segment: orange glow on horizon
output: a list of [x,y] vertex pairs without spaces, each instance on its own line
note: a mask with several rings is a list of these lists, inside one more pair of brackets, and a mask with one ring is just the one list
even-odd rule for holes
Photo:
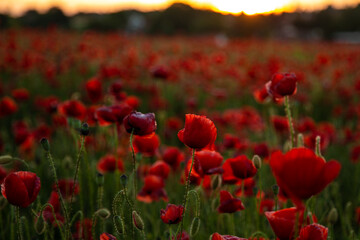
[[208,9],[225,14],[239,14],[243,12],[248,15],[257,14],[265,14],[287,12],[291,12],[298,9],[310,11],[325,8],[330,5],[339,8],[350,6],[354,6],[360,3],[360,0],[177,0],[91,0],[0,0],[0,12],[5,12],[15,16],[18,16],[30,9],[35,9],[41,12],[45,12],[52,7],[59,7],[68,15],[72,15],[78,12],[90,12],[103,13],[114,12],[126,9],[137,9],[141,11],[146,11],[161,10],[168,7],[175,2],[180,2],[191,5],[193,8]]

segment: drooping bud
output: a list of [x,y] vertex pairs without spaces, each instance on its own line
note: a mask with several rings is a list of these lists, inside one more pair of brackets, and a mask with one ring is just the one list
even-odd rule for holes
[[111,214],[109,210],[105,208],[104,208],[97,210],[95,214],[100,217],[100,218],[105,219],[109,218]]
[[144,230],[144,223],[140,215],[135,211],[132,212],[133,222],[134,226],[141,231]]
[[5,165],[10,163],[14,160],[13,159],[10,155],[2,155],[4,156],[0,156],[0,165]]
[[123,221],[120,216],[117,215],[113,217],[113,222],[115,227],[115,231],[116,230],[118,234],[123,234],[125,231],[124,225]]
[[83,123],[80,129],[80,133],[82,136],[86,136],[89,134],[90,128],[89,130],[89,125],[87,123]]
[[277,196],[279,192],[279,186],[276,184],[275,183],[272,187],[273,192],[275,196]]
[[261,158],[257,155],[254,155],[252,160],[256,168],[256,169],[260,169],[262,164]]
[[35,222],[34,228],[35,228],[36,233],[40,235],[44,233],[45,229],[45,222],[41,211],[41,214],[40,214]]
[[332,208],[329,213],[328,215],[328,219],[329,223],[334,224],[335,224],[338,218],[338,212],[336,208]]
[[49,142],[47,138],[42,138],[40,141],[40,143],[45,151],[49,151],[50,150],[50,146]]
[[124,188],[126,187],[128,179],[126,175],[124,173],[122,176],[121,174],[120,181]]
[[193,237],[199,232],[201,221],[198,217],[195,217],[192,222],[190,228],[190,236]]

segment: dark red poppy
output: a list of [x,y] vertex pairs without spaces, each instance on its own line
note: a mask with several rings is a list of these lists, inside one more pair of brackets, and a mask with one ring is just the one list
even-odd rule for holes
[[143,202],[150,203],[153,201],[157,201],[161,199],[165,200],[163,201],[168,201],[168,198],[165,190],[164,187],[165,186],[164,181],[161,177],[153,175],[149,175],[145,177],[144,181],[144,185],[140,192],[138,193],[137,198],[138,200]]
[[244,188],[244,190],[245,196],[250,196],[254,195],[254,191],[253,191],[256,184],[255,180],[252,178],[248,178],[246,179],[237,181],[236,184],[236,185],[240,187],[236,190],[235,195],[239,197],[240,197],[244,196],[242,193],[242,188]]
[[284,190],[295,203],[299,203],[299,200],[303,200],[319,193],[330,183],[337,177],[341,168],[341,164],[334,160],[327,162],[322,158],[315,155],[315,153],[309,149],[305,148],[294,148],[284,155],[279,151],[274,152],[271,156],[270,162],[270,166],[280,188]]
[[140,112],[132,112],[124,118],[123,122],[126,130],[129,133],[133,132],[134,135],[143,136],[148,135],[152,133],[156,130],[157,126],[154,113],[148,113],[144,114]]
[[12,128],[15,141],[16,144],[23,144],[27,139],[31,137],[31,133],[29,129],[27,124],[23,121],[16,121],[15,123],[14,121]]
[[58,109],[59,113],[64,115],[68,117],[76,118],[77,119],[82,120],[85,118],[86,114],[86,108],[83,104],[83,103],[77,100],[68,100],[58,105]]
[[224,135],[223,142],[223,146],[227,149],[232,149],[236,147],[240,142],[240,140],[237,136],[233,136],[233,135],[227,133],[227,134]]
[[7,173],[6,169],[1,166],[0,167],[0,184],[2,184],[7,175]]
[[[265,212],[265,215],[270,224],[272,229],[277,237],[281,240],[287,240],[292,239],[294,232],[295,221],[296,222],[298,222],[298,233],[299,231],[303,221],[303,217],[304,211],[302,210],[298,210],[297,208],[293,207],[294,208],[281,209],[283,210],[269,212]],[[315,222],[317,221],[315,216],[313,214],[313,221]],[[310,222],[310,218],[307,218],[306,223]]]
[[164,161],[172,167],[172,169],[176,170],[180,163],[180,162],[184,160],[184,154],[176,147],[167,147],[164,152],[162,156],[163,161]]
[[139,152],[146,156],[154,156],[157,150],[160,145],[160,139],[158,135],[154,133],[149,135],[143,136],[135,136],[133,142],[133,144],[135,152]]
[[4,117],[12,114],[18,111],[18,107],[14,100],[9,97],[3,97],[0,101],[0,117]]
[[244,210],[245,208],[242,203],[240,199],[235,198],[227,191],[224,190],[220,191],[220,205],[218,208],[218,212],[221,213],[232,213],[238,211]]
[[303,227],[300,231],[299,238],[298,236],[297,240],[320,240],[326,240],[328,235],[328,229],[320,224],[314,223],[313,224]]
[[24,208],[28,206],[33,202],[34,202],[40,190],[41,185],[39,177],[35,173],[23,171],[15,172],[9,174],[4,180],[1,186],[1,191],[3,196],[7,199],[10,204]]
[[139,107],[140,103],[140,99],[136,96],[129,96],[125,99],[125,103],[127,104],[134,109],[137,109]]
[[44,124],[40,124],[32,133],[32,134],[37,141],[40,141],[41,138],[45,138],[49,139],[51,137],[52,129],[47,125],[43,123]]
[[97,164],[97,171],[103,174],[110,172],[114,172],[116,169],[116,161],[117,163],[117,169],[121,172],[125,171],[124,170],[123,162],[121,158],[115,159],[117,158],[113,155],[108,154],[108,155],[105,156],[101,158]]
[[161,209],[160,214],[161,214],[160,216],[163,222],[167,224],[176,224],[180,222],[182,218],[183,210],[184,212],[184,207],[181,205],[168,204],[165,210],[163,209]]
[[213,233],[215,234],[212,234],[211,240],[248,240],[245,238],[241,238],[236,236],[226,235],[221,235],[217,233]]
[[94,240],[92,237],[92,220],[88,218],[85,218],[81,223],[80,221],[75,224],[76,232],[71,236],[76,240],[81,240],[79,239],[90,240]]
[[168,176],[170,171],[170,166],[166,163],[163,161],[156,161],[150,168],[148,172],[149,174],[158,176],[164,178],[162,179],[167,179]]
[[59,101],[57,97],[55,96],[49,96],[47,97],[36,97],[35,102],[36,106],[44,111],[48,113],[53,113],[57,111],[57,107],[59,103]]
[[193,114],[186,114],[185,119],[185,127],[178,132],[178,136],[179,140],[189,147],[195,149],[202,149],[206,147],[210,147],[211,149],[216,139],[217,134],[217,130],[213,122],[209,119],[207,117]]
[[295,93],[297,80],[296,75],[293,73],[277,73],[273,75],[271,79],[266,85],[267,92],[276,99],[279,98],[292,95]]
[[174,236],[173,235],[172,240],[190,240],[190,238],[187,232],[184,231],[180,234],[179,232],[176,237]]
[[196,171],[202,175],[209,175],[223,172],[223,168],[222,170],[221,166],[223,159],[223,158],[219,152],[207,150],[203,150],[201,151],[197,151],[195,154],[195,159],[194,157]]
[[275,201],[272,199],[262,199],[260,205],[260,214],[262,214],[267,211],[272,211],[275,204]]
[[289,130],[289,123],[287,118],[286,117],[278,116],[272,116],[271,119],[272,124],[275,130],[280,133],[287,133]]
[[25,101],[29,99],[30,95],[28,90],[24,88],[20,88],[12,90],[12,92],[11,92],[14,99],[18,101]]
[[[50,197],[48,201],[48,203],[52,205],[54,210],[55,216],[57,220],[60,225],[64,223],[65,220],[62,214],[61,213],[61,207],[60,203],[59,196],[56,191],[52,191]],[[50,223],[55,227],[57,227],[58,226],[55,220],[53,212],[51,207],[47,206],[43,211],[43,216],[46,221]]]
[[255,144],[253,148],[254,154],[255,154],[261,157],[262,158],[267,158],[269,155],[269,149],[266,143],[257,143],[259,144]]
[[116,240],[118,239],[114,236],[108,233],[102,233],[100,236],[100,240]]
[[102,85],[101,81],[96,78],[93,78],[87,81],[85,86],[89,99],[94,103],[101,101],[101,100],[103,96],[102,89]]
[[154,67],[151,71],[152,76],[155,78],[163,79],[167,79],[170,75],[169,70],[164,66],[158,66]]
[[[59,189],[61,194],[64,199],[69,199],[74,191],[74,195],[80,194],[79,193],[80,188],[78,183],[75,184],[75,187],[74,185],[74,181],[71,179],[61,179],[58,181]],[[56,186],[56,184],[54,184],[53,187],[53,191],[57,191]]]
[[235,158],[231,158],[226,160],[222,167],[224,171],[223,175],[223,179],[225,183],[235,183],[239,180],[253,177],[256,174],[257,170],[254,165],[252,161],[248,159],[245,155],[241,155]]

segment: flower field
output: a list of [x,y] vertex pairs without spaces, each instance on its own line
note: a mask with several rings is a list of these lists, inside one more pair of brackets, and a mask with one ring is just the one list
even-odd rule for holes
[[201,240],[272,239],[289,240],[360,239],[360,126],[358,122],[360,114],[359,96],[360,90],[360,49],[358,45],[321,42],[305,42],[247,39],[228,39],[223,36],[189,37],[181,36],[143,36],[121,34],[116,32],[100,33],[91,31],[79,33],[52,28],[43,31],[22,29],[0,31],[0,239],[119,239],[192,239]]

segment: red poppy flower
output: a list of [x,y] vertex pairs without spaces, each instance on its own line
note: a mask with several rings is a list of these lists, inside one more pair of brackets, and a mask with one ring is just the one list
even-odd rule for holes
[[[266,212],[265,213],[266,218],[267,218],[270,224],[272,229],[277,237],[281,240],[287,240],[292,239],[294,233],[294,229],[295,223],[297,221],[299,230],[302,224],[303,220],[303,215],[304,211],[302,210],[298,210],[297,208],[293,207],[291,208],[283,209],[278,211]],[[316,222],[316,218],[317,217],[313,216],[313,221]],[[310,222],[310,221],[309,217],[306,222]],[[298,221],[295,219],[297,219],[297,214],[298,216]]]
[[213,233],[215,234],[212,234],[211,240],[247,240],[246,238],[242,238],[234,236],[228,235],[221,235],[217,233]]
[[116,123],[121,124],[126,116],[131,113],[132,109],[128,104],[123,103],[121,104],[111,106],[107,106],[101,107],[97,109],[95,115],[98,120],[100,125],[105,126],[103,125],[108,125],[112,123]]
[[166,163],[163,161],[156,161],[150,168],[148,172],[149,174],[158,176],[164,178],[162,179],[167,179],[168,176],[170,171],[170,166]]
[[295,203],[299,203],[298,200],[303,200],[319,193],[330,183],[337,177],[341,168],[341,164],[334,160],[327,162],[322,158],[315,155],[315,153],[309,149],[305,148],[294,148],[284,155],[279,151],[274,152],[271,156],[270,165],[279,187],[283,189]]
[[272,116],[271,119],[272,124],[275,130],[280,133],[287,133],[289,130],[289,126],[288,119],[286,117],[278,116]]
[[220,192],[220,205],[218,208],[218,212],[221,213],[232,213],[238,211],[244,210],[245,209],[240,199],[235,198],[227,191],[223,190],[221,191]]
[[[198,171],[197,173],[197,169],[193,166],[190,176],[190,184],[194,185],[198,185],[197,186],[201,184],[202,178],[203,177]],[[187,180],[189,175],[189,173],[191,166],[191,159],[187,161],[185,168],[184,174],[181,180],[183,184],[184,182],[185,184],[185,180]]]
[[292,95],[295,93],[297,80],[296,75],[293,73],[283,73],[285,74],[279,73],[277,73],[273,75],[271,79],[266,85],[267,92],[276,99],[279,98]]
[[[74,195],[76,195],[78,194],[80,189],[79,190],[79,185],[77,182],[74,189],[74,181],[71,179],[61,179],[58,181],[59,189],[61,194],[64,199],[69,199],[74,191]],[[56,184],[54,184],[53,187],[53,191],[56,191]]]
[[253,93],[254,99],[259,103],[263,103],[267,99],[269,95],[267,90],[265,86],[263,88],[255,90]]
[[101,80],[100,82],[97,78],[93,78],[89,80],[88,80],[85,86],[88,96],[93,103],[95,103],[101,101],[103,95],[102,92],[102,85]]
[[82,222],[78,221],[75,225],[76,231],[72,236],[75,240],[81,240],[79,239],[90,240],[94,240],[92,237],[92,220],[87,218],[85,218]]
[[2,184],[7,175],[7,173],[6,169],[1,166],[0,167],[0,184]]
[[83,103],[77,100],[69,100],[59,104],[58,109],[59,113],[64,115],[68,117],[76,118],[77,119],[82,120],[85,118],[86,114],[86,108],[83,104]]
[[100,240],[117,240],[116,237],[108,233],[102,233],[100,236]]
[[183,210],[184,212],[184,207],[181,205],[178,206],[173,204],[168,204],[165,210],[163,209],[162,208],[160,212],[162,221],[167,224],[176,224],[180,222],[182,218]]
[[151,73],[154,78],[167,79],[170,75],[169,71],[168,70],[165,66],[158,66],[154,67],[151,71]]
[[55,96],[50,96],[46,97],[36,97],[35,102],[36,106],[41,109],[47,112],[48,113],[53,113],[57,111],[57,107],[59,103],[59,101],[57,97]]
[[275,201],[272,199],[262,199],[260,205],[260,214],[262,214],[267,211],[272,211],[275,204]]
[[154,133],[149,135],[143,136],[135,136],[133,142],[133,144],[135,152],[139,152],[145,155],[146,156],[154,156],[160,144],[160,140],[158,135]]
[[14,113],[18,110],[18,106],[17,105],[14,101],[14,100],[8,97],[3,97],[0,101],[0,117],[2,117],[10,115]]
[[101,158],[97,164],[97,171],[103,174],[110,172],[114,172],[116,169],[116,161],[117,163],[117,169],[121,172],[125,171],[124,170],[123,162],[122,159],[118,158],[117,160],[115,156],[109,154]]
[[261,157],[262,158],[267,158],[269,155],[269,149],[266,143],[257,143],[259,144],[255,144],[253,148],[254,154],[255,154]]
[[133,108],[133,109],[137,109],[139,107],[140,103],[140,99],[136,96],[128,96],[125,100],[126,104],[127,104]]
[[24,101],[29,99],[30,95],[28,90],[24,88],[18,88],[20,89],[15,89],[11,92],[14,99],[18,100],[19,101]]
[[297,240],[314,240],[312,239],[321,240],[326,240],[328,235],[328,229],[320,224],[314,223],[315,224],[308,225],[304,227],[301,229],[299,237],[298,236]]
[[167,147],[164,152],[162,156],[163,161],[164,161],[172,167],[172,169],[176,170],[180,163],[180,162],[184,160],[184,156],[182,152],[176,147]]
[[179,232],[176,237],[174,236],[173,235],[172,240],[190,240],[190,238],[187,232],[184,231],[180,234]]
[[155,131],[157,126],[154,113],[148,113],[144,114],[140,112],[132,112],[124,118],[123,122],[126,130],[129,133],[133,132],[134,135],[143,136],[148,135],[154,132]]
[[202,175],[209,175],[223,172],[223,168],[222,170],[221,166],[223,159],[223,158],[219,152],[207,150],[203,150],[201,151],[197,151],[195,154],[195,159],[194,157],[195,163],[195,167],[196,171]]
[[[56,191],[52,191],[50,197],[48,201],[48,203],[52,205],[54,210],[55,216],[57,220],[60,225],[64,223],[65,220],[61,213],[61,208],[60,203],[59,196]],[[55,227],[57,227],[57,224],[55,220],[54,216],[52,212],[52,208],[48,206],[43,210],[43,216],[46,221],[50,223]]]
[[185,119],[185,125],[184,129],[183,129],[178,132],[178,136],[179,140],[189,147],[195,149],[202,149],[206,147],[211,147],[214,143],[216,139],[217,134],[217,130],[213,122],[209,119],[204,116],[201,116],[193,114],[186,114]]
[[239,157],[227,159],[223,165],[223,169],[224,171],[223,175],[223,179],[225,183],[236,183],[238,180],[252,177],[256,174],[257,170],[254,165],[252,161],[248,159],[245,155],[240,155]]
[[168,201],[168,198],[165,190],[164,189],[164,185],[165,187],[164,181],[161,177],[153,175],[149,175],[145,177],[144,181],[144,185],[140,192],[138,193],[137,198],[140,201],[147,202],[145,203],[150,203],[153,201],[157,201],[161,199],[165,200],[163,201]]
[[35,173],[23,171],[15,172],[9,174],[4,180],[1,186],[1,191],[3,196],[7,199],[10,204],[24,208],[28,206],[33,202],[34,202],[40,190],[41,185],[40,183],[40,179]]
[[240,185],[244,184],[243,188],[244,188],[245,197],[246,196],[250,196],[254,195],[254,191],[253,191],[256,184],[255,180],[252,178],[248,178],[246,179],[237,181],[236,184],[237,186],[241,186],[236,190],[235,195],[239,197],[243,196],[242,191],[242,186]]

